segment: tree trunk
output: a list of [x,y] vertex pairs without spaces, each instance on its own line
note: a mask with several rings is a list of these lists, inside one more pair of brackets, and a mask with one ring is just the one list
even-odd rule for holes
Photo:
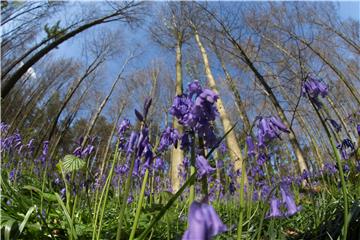
[[234,96],[236,105],[240,115],[240,117],[243,123],[245,132],[249,131],[251,127],[251,125],[245,109],[245,106],[241,98],[240,92],[238,90],[231,76],[227,70],[226,65],[220,53],[216,47],[217,46],[214,46],[214,50],[221,64],[224,73],[226,78],[226,82],[229,88],[230,89]]
[[[176,148],[172,148],[171,153],[171,171],[170,175],[171,181],[172,191],[175,192],[180,189],[180,181],[179,170],[181,167],[182,162],[184,158],[184,154],[178,145],[178,147]],[[179,37],[177,41],[176,49],[176,77],[175,94],[180,96],[183,92],[182,69],[182,44],[181,37]],[[183,127],[179,124],[176,118],[173,118],[173,128],[177,129],[178,130],[181,135],[183,131]]]
[[[234,163],[234,169],[236,172],[241,171],[245,169],[242,154],[234,131],[230,131],[230,133],[226,136],[226,140],[230,155],[231,159]],[[215,80],[211,71],[209,63],[208,56],[204,47],[200,39],[199,33],[194,28],[194,33],[195,39],[199,48],[203,59],[205,71],[209,86],[215,93],[219,95],[219,93],[217,89]],[[230,120],[227,114],[223,103],[220,96],[216,103],[216,104],[221,120],[225,133],[232,127]]]

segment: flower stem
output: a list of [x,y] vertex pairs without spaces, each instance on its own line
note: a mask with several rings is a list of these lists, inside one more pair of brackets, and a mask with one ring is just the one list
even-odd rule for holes
[[[190,165],[191,163],[190,172],[191,177],[196,172],[195,165],[196,158],[195,153],[195,136],[196,135],[192,134],[192,143],[193,143],[191,147],[191,154]],[[190,186],[189,201],[189,208],[190,206],[191,205],[195,198],[195,186],[193,185]]]
[[[97,223],[97,219],[99,219],[99,228],[97,231],[96,239],[100,239],[100,236],[102,227],[102,223],[103,217],[105,210],[107,199],[108,194],[111,183],[112,178],[115,166],[117,162],[119,153],[118,152],[118,144],[117,142],[116,147],[113,162],[103,190],[101,193],[100,198],[98,204],[98,208],[96,212],[95,220],[94,225],[94,234],[96,231]],[[100,209],[101,206],[101,211]],[[99,215],[100,212],[100,217]]]
[[184,184],[175,194],[167,203],[161,210],[158,214],[147,227],[137,240],[143,240],[149,233],[154,226],[163,216],[176,200],[183,192],[188,186],[192,186],[194,183],[196,179],[196,172],[190,176]]
[[143,200],[144,198],[146,185],[149,174],[149,169],[147,168],[145,172],[145,174],[143,180],[140,194],[137,206],[136,214],[135,215],[135,219],[132,228],[131,234],[129,239],[132,240],[134,239],[136,230],[140,217],[142,206]]
[[134,170],[135,156],[136,158],[135,154],[134,154],[131,161],[130,170],[129,168],[128,176],[126,180],[125,187],[123,195],[123,201],[122,201],[120,210],[118,224],[117,231],[116,240],[120,240],[123,221],[125,211],[127,203],[127,200],[129,193],[131,183],[133,168]]
[[345,179],[343,170],[341,162],[341,158],[339,153],[335,145],[335,143],[330,133],[330,131],[321,115],[319,111],[311,100],[310,101],[310,102],[315,110],[321,122],[330,141],[333,152],[334,152],[338,167],[339,171],[340,178],[344,201],[344,224],[343,235],[343,239],[347,239],[348,223],[348,204],[347,191]]

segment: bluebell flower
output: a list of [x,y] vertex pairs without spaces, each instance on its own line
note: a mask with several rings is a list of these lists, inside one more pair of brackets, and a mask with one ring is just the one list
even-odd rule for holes
[[161,135],[158,150],[160,152],[162,152],[166,150],[172,145],[174,145],[176,149],[177,147],[178,141],[180,137],[178,130],[170,127],[167,127],[163,132]]
[[266,217],[267,218],[278,218],[283,217],[283,215],[281,211],[280,210],[280,202],[277,198],[273,197],[272,197],[270,201],[270,208],[269,212]]
[[153,166],[155,170],[159,171],[160,170],[164,170],[165,168],[165,164],[163,160],[161,158],[157,157],[155,160],[154,165],[155,166]]
[[283,202],[285,205],[287,209],[287,211],[285,215],[289,217],[295,214],[299,211],[301,210],[301,206],[297,207],[295,202],[291,195],[288,193],[282,188],[280,188],[281,193]]
[[302,90],[304,94],[307,93],[312,98],[317,98],[320,94],[323,98],[324,97],[328,94],[328,86],[323,82],[318,79],[308,76],[308,77],[305,82]]
[[188,219],[188,228],[184,234],[181,240],[209,240],[213,237],[220,233],[227,231],[226,225],[224,225],[212,206],[207,204],[194,201],[190,207]]
[[343,159],[347,159],[349,158],[349,154],[353,152],[355,150],[355,146],[353,142],[349,139],[344,139],[341,144],[338,144],[337,147],[340,151],[341,155]]
[[197,169],[197,173],[199,177],[203,177],[203,176],[212,174],[216,169],[210,166],[207,160],[204,156],[200,155],[197,155],[196,159],[196,163],[195,165]]
[[282,132],[286,133],[290,133],[290,132],[284,124],[277,118],[272,116],[273,117],[258,117],[258,126],[257,124],[258,132],[257,130],[258,146],[261,147],[265,147],[265,141],[269,141],[275,138],[280,138],[280,133]]
[[336,132],[340,132],[341,131],[341,127],[335,120],[331,119],[325,119],[330,122],[330,123],[335,130]]
[[249,158],[250,157],[254,157],[256,155],[255,148],[253,141],[251,136],[247,136],[246,139],[247,149]]
[[190,97],[195,96],[193,95],[197,96],[202,92],[202,88],[198,80],[196,80],[188,84],[188,91],[190,95]]
[[118,127],[118,133],[119,135],[123,135],[126,131],[127,130],[131,127],[130,121],[127,119],[123,119],[125,120],[122,120]]

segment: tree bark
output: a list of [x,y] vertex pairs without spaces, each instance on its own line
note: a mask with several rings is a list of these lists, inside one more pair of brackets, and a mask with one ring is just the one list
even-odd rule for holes
[[[172,191],[175,192],[180,189],[180,181],[179,170],[181,167],[182,162],[184,158],[184,154],[178,145],[178,147],[176,148],[172,148],[171,153],[171,171],[170,175],[171,181]],[[176,51],[176,61],[175,65],[176,71],[176,75],[175,94],[180,96],[183,92],[182,69],[182,43],[181,36],[178,36],[178,38],[175,51]],[[183,131],[183,127],[179,124],[176,118],[173,118],[173,128],[177,129],[178,130],[181,135]]]
[[237,89],[235,84],[231,76],[227,70],[226,65],[220,53],[216,47],[217,46],[214,46],[214,50],[221,64],[224,73],[226,78],[226,82],[229,88],[233,94],[234,96],[236,105],[240,115],[240,117],[243,123],[245,131],[246,132],[250,130],[251,126],[250,122],[245,109],[245,106],[241,98],[241,96],[239,90]]
[[[234,169],[236,172],[241,171],[245,173],[244,168],[245,170],[245,165],[243,161],[243,157],[234,131],[230,131],[230,133],[226,137],[227,147],[228,147],[231,159],[234,163]],[[194,27],[194,36],[201,53],[203,60],[205,71],[209,86],[215,93],[219,95],[219,93],[217,89],[215,80],[211,71],[210,67],[207,53],[201,41],[198,31]],[[220,96],[216,103],[216,104],[221,120],[225,133],[232,127],[230,120],[227,114],[223,103]]]

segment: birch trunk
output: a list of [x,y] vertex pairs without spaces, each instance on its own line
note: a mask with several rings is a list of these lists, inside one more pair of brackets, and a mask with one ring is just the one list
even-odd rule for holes
[[238,90],[231,76],[227,70],[226,65],[220,53],[216,47],[217,46],[214,46],[214,50],[221,64],[224,73],[226,78],[226,82],[229,88],[233,94],[234,96],[236,105],[240,115],[240,117],[243,123],[245,132],[249,131],[251,127],[251,125],[245,109],[245,106],[241,98],[240,92]]
[[[245,168],[241,151],[234,131],[230,131],[230,132],[226,137],[226,141],[229,151],[231,159],[234,163],[234,169],[236,172],[241,171]],[[215,80],[211,71],[210,67],[207,53],[201,41],[199,34],[195,28],[194,33],[195,39],[199,48],[203,59],[205,71],[209,86],[215,93],[219,95],[218,89],[217,89]],[[223,103],[220,96],[216,103],[216,104],[221,120],[225,133],[232,127],[230,120],[227,114]]]
[[[175,192],[180,188],[180,181],[179,170],[184,157],[184,154],[182,150],[181,150],[179,146],[178,148],[172,148],[171,155],[171,170],[170,177],[171,179],[172,191]],[[182,69],[182,47],[181,36],[177,39],[176,52],[176,87],[175,91],[176,95],[181,95],[183,92]],[[173,118],[173,128],[177,129],[178,130],[180,134],[182,134],[183,130],[182,126],[178,123],[177,119]]]

